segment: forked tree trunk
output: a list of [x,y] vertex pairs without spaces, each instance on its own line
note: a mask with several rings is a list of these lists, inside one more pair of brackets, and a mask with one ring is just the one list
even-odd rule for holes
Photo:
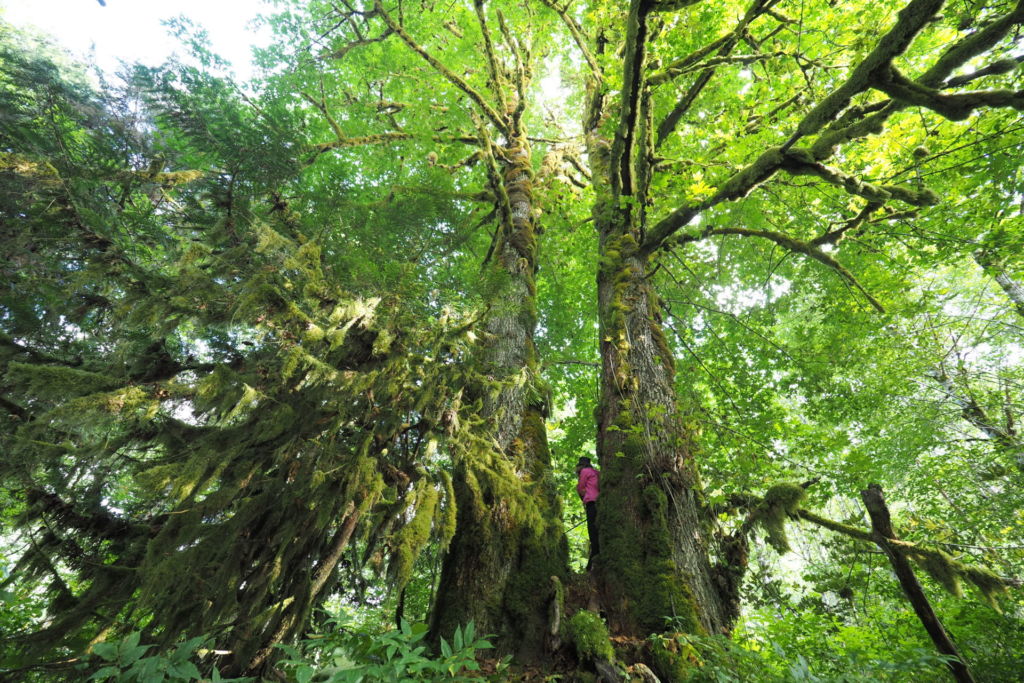
[[537,321],[535,275],[537,248],[532,206],[530,152],[524,135],[507,146],[503,183],[511,211],[507,227],[495,248],[491,275],[500,282],[486,327],[489,336],[483,370],[496,386],[481,388],[484,415],[490,423],[494,444],[462,459],[455,472],[457,528],[444,564],[432,616],[433,637],[449,636],[456,626],[472,620],[478,633],[496,633],[498,651],[516,654],[521,660],[533,661],[543,657],[551,575],[564,579],[568,564],[567,544],[562,525],[561,504],[553,483],[544,419],[546,401],[537,384],[538,363],[533,336]]

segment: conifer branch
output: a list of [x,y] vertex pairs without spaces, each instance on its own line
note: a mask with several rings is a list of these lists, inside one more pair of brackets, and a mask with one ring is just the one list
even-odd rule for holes
[[483,115],[504,134],[509,133],[506,119],[492,108],[477,91],[416,42],[383,8],[382,0],[374,0],[375,9],[386,23],[402,40],[411,49],[435,69],[439,74],[469,97],[477,106]]
[[29,414],[27,410],[21,406],[0,395],[0,408],[2,408],[12,415],[21,420],[25,420],[29,418]]

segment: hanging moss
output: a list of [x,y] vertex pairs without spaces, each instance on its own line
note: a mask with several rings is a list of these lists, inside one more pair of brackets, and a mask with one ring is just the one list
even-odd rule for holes
[[987,568],[976,566],[969,566],[964,569],[963,576],[975,586],[990,606],[998,612],[1002,611],[996,599],[999,596],[1006,595],[1008,591],[1006,584],[999,576]]
[[72,397],[84,396],[113,389],[120,383],[117,379],[106,375],[68,367],[52,365],[41,365],[12,362],[8,365],[7,379],[29,394],[42,397],[65,399]]
[[926,554],[921,555],[916,558],[921,567],[938,583],[950,593],[957,597],[962,597],[963,592],[956,561],[946,553],[940,550],[931,550]]
[[397,590],[405,586],[411,576],[414,562],[429,540],[431,525],[435,515],[438,498],[438,492],[428,480],[422,478],[417,484],[413,518],[404,525],[394,537],[389,570]]
[[785,524],[788,516],[796,514],[801,504],[806,497],[806,490],[798,484],[788,483],[781,483],[773,486],[768,490],[754,514],[757,523],[763,528],[767,543],[781,554],[791,550],[785,528]]
[[444,492],[444,502],[441,522],[439,532],[439,542],[442,550],[446,550],[456,531],[457,517],[457,502],[455,494],[451,475],[446,471],[442,471],[441,475]]
[[609,662],[614,660],[614,651],[611,644],[607,627],[598,614],[588,610],[579,610],[565,622],[565,638],[572,643],[580,660],[587,661],[602,659]]

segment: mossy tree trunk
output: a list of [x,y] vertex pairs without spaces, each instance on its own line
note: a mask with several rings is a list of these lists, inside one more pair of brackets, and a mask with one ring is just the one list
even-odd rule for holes
[[599,231],[601,263],[598,279],[601,369],[597,448],[602,474],[602,492],[597,509],[601,549],[597,569],[615,631],[640,635],[666,629],[667,619],[673,619],[673,628],[688,631],[717,633],[728,626],[727,609],[714,580],[709,555],[711,520],[703,506],[692,430],[677,400],[674,385],[674,362],[659,321],[658,298],[646,279],[650,259],[636,254],[637,242],[621,212],[597,210],[595,217]]
[[[599,265],[597,277],[600,353],[600,397],[597,415],[597,453],[602,473],[598,513],[600,548],[596,569],[611,627],[619,633],[641,636],[665,630],[717,633],[728,627],[728,600],[717,587],[709,557],[711,519],[703,504],[695,454],[694,427],[688,423],[676,395],[674,359],[661,326],[658,297],[649,281],[654,255],[642,249],[654,132],[650,91],[644,80],[648,17],[655,5],[647,0],[632,0],[628,13],[621,88],[614,118],[607,117],[603,79],[596,69],[589,91],[589,106],[584,119],[595,197],[593,216],[599,242]],[[615,122],[614,132],[603,121]]]
[[497,648],[530,662],[543,656],[551,576],[565,577],[568,564],[567,544],[562,525],[561,504],[553,483],[545,426],[546,398],[539,380],[537,354],[532,337],[537,323],[535,274],[537,252],[536,225],[533,217],[530,150],[525,134],[517,135],[501,151],[500,194],[505,195],[506,214],[489,268],[498,286],[492,291],[491,312],[485,326],[489,337],[481,366],[489,386],[479,387],[483,415],[489,424],[492,443],[462,457],[457,465],[455,480],[457,527],[444,566],[431,620],[434,636],[448,636],[458,624],[474,621],[477,632],[498,634]]

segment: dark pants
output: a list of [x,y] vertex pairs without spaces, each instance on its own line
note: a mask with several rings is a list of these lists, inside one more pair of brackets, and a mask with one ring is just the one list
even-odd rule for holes
[[599,554],[599,547],[597,521],[596,501],[592,501],[584,504],[586,515],[587,527],[590,544],[590,550],[588,559],[587,568],[589,569],[593,558]]

